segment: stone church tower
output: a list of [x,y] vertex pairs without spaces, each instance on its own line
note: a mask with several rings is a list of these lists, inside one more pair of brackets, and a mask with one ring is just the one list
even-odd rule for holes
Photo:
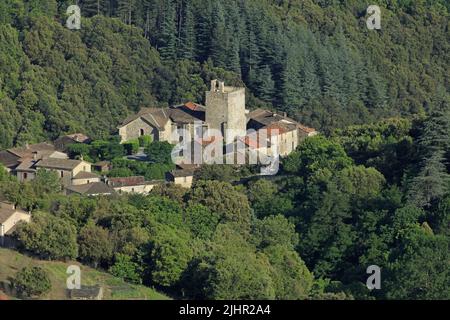
[[206,92],[206,122],[208,125],[209,129],[215,129],[220,131],[227,144],[233,142],[236,136],[245,136],[246,132],[246,126],[247,122],[246,118],[245,101],[245,88],[229,87],[224,85],[224,82],[216,80],[211,80],[211,90]]

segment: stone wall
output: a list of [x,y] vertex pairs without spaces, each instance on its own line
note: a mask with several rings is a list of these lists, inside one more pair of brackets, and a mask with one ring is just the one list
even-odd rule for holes
[[235,136],[241,135],[245,135],[246,129],[245,100],[245,88],[224,87],[223,82],[219,82],[219,86],[217,88],[217,81],[213,80],[211,83],[211,90],[206,92],[206,123],[208,123],[210,129],[220,130],[224,136],[225,134],[225,130],[228,130],[227,135],[225,138],[226,142],[231,142]]
[[131,140],[139,138],[142,134],[142,130],[145,135],[151,136],[153,141],[159,141],[159,135],[158,130],[140,118],[135,120],[124,126],[119,129],[119,134],[121,137],[121,143]]

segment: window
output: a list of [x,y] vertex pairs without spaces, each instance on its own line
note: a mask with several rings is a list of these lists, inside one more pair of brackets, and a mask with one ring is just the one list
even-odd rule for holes
[[145,134],[145,133],[144,129],[140,129],[140,136],[144,136]]
[[25,181],[28,177],[28,174],[27,173],[23,173],[23,178]]
[[87,184],[90,184],[90,180],[87,180]]
[[60,177],[63,178],[64,176],[64,171],[61,171],[60,173]]

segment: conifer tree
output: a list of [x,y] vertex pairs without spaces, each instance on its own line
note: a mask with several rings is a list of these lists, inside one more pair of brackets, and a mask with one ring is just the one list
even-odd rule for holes
[[274,89],[275,84],[273,78],[272,79],[272,74],[269,66],[265,65],[264,66],[258,69],[258,75],[257,73],[258,81],[258,86],[257,90],[259,98],[269,102],[273,100],[274,94]]
[[165,5],[163,14],[162,18],[161,29],[161,35],[159,41],[158,47],[160,51],[161,56],[163,60],[170,60],[176,58],[176,11],[174,3],[171,1],[167,1]]
[[210,57],[213,59],[215,66],[224,67],[226,66],[227,54],[227,50],[226,46],[227,40],[227,35],[225,23],[225,18],[224,9],[222,3],[218,1],[213,3],[212,19],[211,42],[211,50]]
[[108,1],[102,0],[83,0],[82,5],[82,11],[84,15],[88,16],[88,17],[97,15],[102,14],[107,6]]
[[195,48],[195,22],[192,5],[190,1],[184,1],[184,5],[183,9],[181,27],[180,43],[178,56],[183,59],[195,59],[195,54],[194,50]]

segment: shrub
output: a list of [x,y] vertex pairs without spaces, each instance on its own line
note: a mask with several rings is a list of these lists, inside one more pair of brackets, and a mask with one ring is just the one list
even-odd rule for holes
[[33,266],[31,267],[25,267],[18,272],[13,280],[14,286],[18,292],[21,296],[32,297],[38,297],[43,295],[51,290],[51,282],[47,273],[44,269],[38,266]]
[[147,135],[143,135],[145,136],[140,136],[138,140],[139,140],[139,146],[142,147],[147,148],[152,142],[152,137]]
[[127,155],[131,155],[137,153],[139,149],[140,144],[140,140],[136,140],[138,139],[134,140],[131,140],[123,144],[123,146]]

